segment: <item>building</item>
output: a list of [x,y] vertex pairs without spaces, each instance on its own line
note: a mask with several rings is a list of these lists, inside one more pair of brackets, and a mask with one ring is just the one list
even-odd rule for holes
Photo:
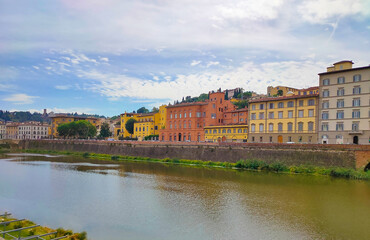
[[340,61],[327,68],[327,72],[319,73],[319,89],[320,93],[319,116],[319,142],[333,144],[369,144],[370,138],[370,66],[352,68],[353,61]]
[[279,96],[279,90],[281,94],[280,96],[300,95],[318,94],[319,92],[319,87],[312,87],[304,89],[299,89],[290,87],[282,86],[278,86],[274,87],[272,86],[268,86],[267,89],[267,97],[275,97]]
[[165,128],[167,113],[166,105],[159,106],[159,111],[154,113],[127,113],[121,114],[121,124],[119,134],[119,136],[124,137],[131,137],[130,133],[127,131],[125,126],[127,121],[132,118],[138,121],[134,123],[134,131],[132,137],[137,138],[142,141],[146,136],[155,135],[159,135],[159,130]]
[[6,124],[6,134],[5,139],[14,139],[14,140],[18,139],[18,126],[21,124],[17,123],[10,123]]
[[5,139],[6,135],[6,126],[5,122],[0,121],[0,139]]
[[98,127],[98,120],[97,118],[89,117],[85,117],[72,115],[64,114],[51,114],[48,116],[52,119],[51,128],[51,134],[49,134],[53,137],[58,137],[58,133],[57,129],[59,125],[66,123],[69,123],[74,121],[85,120],[89,122],[96,127]]
[[282,143],[286,142],[307,143],[317,143],[317,128],[316,124],[317,120],[318,102],[318,94],[310,94],[306,95],[295,95],[276,97],[272,97],[253,100],[249,101],[249,131],[248,142],[261,142]]
[[235,110],[236,107],[232,104],[230,100],[225,100],[225,93],[220,91],[209,93],[209,99],[203,102],[199,102],[183,103],[167,106],[167,122],[166,120],[165,128],[160,131],[160,140],[165,141],[205,141],[205,136],[204,127],[209,126],[216,126],[223,125],[225,117],[224,116],[225,112]]
[[205,141],[208,142],[247,142],[248,136],[248,125],[246,124],[242,124],[238,125],[226,125],[212,126],[208,126],[204,127],[205,137]]
[[24,123],[18,126],[18,135],[17,139],[44,139],[49,138],[49,130],[50,126],[48,125],[44,125],[40,123],[30,122],[32,123]]

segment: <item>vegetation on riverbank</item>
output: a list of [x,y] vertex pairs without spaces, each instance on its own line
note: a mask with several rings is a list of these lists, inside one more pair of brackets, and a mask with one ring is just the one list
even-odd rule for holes
[[8,143],[4,143],[0,144],[0,154],[5,153],[11,152],[10,151],[10,144]]
[[[17,237],[24,238],[34,236],[36,240],[36,236],[50,233],[54,233],[43,237],[43,239],[52,239],[64,236],[68,236],[63,239],[78,240],[84,240],[88,238],[86,232],[79,233],[75,233],[71,230],[64,230],[63,228],[59,228],[55,230],[47,227],[39,226],[38,227],[26,229],[24,230],[12,232],[10,234]],[[0,226],[0,232],[5,231],[28,227],[37,225],[33,222],[28,220],[24,220],[1,225]],[[0,217],[0,223],[5,222],[16,220],[15,218],[7,216],[2,216],[4,217]],[[4,239],[14,239],[7,235],[5,235]]]
[[117,155],[76,152],[62,151],[38,150],[24,150],[24,152],[31,153],[54,154],[72,155],[73,156],[98,159],[116,161],[125,161],[129,160],[134,161],[141,161],[165,163],[179,164],[196,166],[211,167],[219,167],[233,169],[241,169],[257,171],[265,171],[281,173],[299,174],[322,175],[352,179],[357,179],[370,180],[370,171],[365,172],[363,171],[346,168],[334,167],[328,168],[305,165],[295,166],[288,166],[279,162],[269,164],[263,161],[256,160],[252,159],[248,160],[241,160],[235,163],[225,162],[219,162],[195,160],[172,158],[174,159],[166,158],[162,159],[146,157],[125,156]]

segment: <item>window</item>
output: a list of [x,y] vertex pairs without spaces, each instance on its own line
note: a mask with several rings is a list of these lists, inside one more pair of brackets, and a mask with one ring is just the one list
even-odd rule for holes
[[263,142],[263,137],[261,135],[260,140],[260,142]]
[[175,118],[177,118],[177,112],[175,115]]
[[290,107],[294,107],[294,102],[293,101],[289,101],[287,104],[288,109]]
[[255,110],[256,109],[256,105],[254,103],[252,106],[252,110]]
[[269,126],[269,132],[273,132],[273,123],[270,123]]
[[304,111],[303,110],[299,110],[298,113],[298,117],[302,118],[303,116],[304,118]]
[[281,132],[283,131],[283,124],[282,123],[278,123],[278,131]]
[[360,118],[360,110],[353,110],[352,114],[352,118]]
[[260,110],[263,110],[264,108],[264,104],[260,104],[259,107]]
[[269,109],[274,109],[274,103],[269,103]]
[[264,113],[259,113],[259,119],[264,119]]
[[239,120],[240,122],[244,122],[242,121],[245,119],[241,118]]
[[328,123],[323,123],[322,126],[322,131],[328,131]]
[[338,99],[337,102],[337,108],[343,108],[344,106],[344,100],[342,99]]
[[281,119],[283,118],[283,111],[279,111],[278,114],[278,118]]
[[293,111],[288,111],[288,118],[293,118]]
[[339,88],[337,91],[337,96],[344,96],[344,88]]
[[215,128],[213,131],[213,134],[216,134],[217,132],[217,130]]
[[186,121],[184,121],[184,128],[186,128]]
[[278,104],[278,108],[284,108],[284,103],[283,102],[279,102]]
[[242,133],[242,129],[238,129],[238,133]]
[[353,94],[361,94],[361,87],[359,86],[355,86],[353,89]]
[[314,123],[312,122],[308,122],[308,131],[313,131],[314,125]]
[[179,117],[180,118],[182,118],[182,114],[180,112]]
[[342,122],[338,123],[340,122],[336,123],[336,131],[343,131],[344,129],[344,124]]
[[359,122],[353,122],[352,125],[352,131],[359,131]]
[[255,124],[251,124],[251,132],[255,132]]
[[256,120],[256,113],[252,113],[251,116],[251,120]]
[[[193,116],[192,115],[191,111],[190,113],[189,111],[189,117]],[[190,126],[190,125],[189,124],[189,126]],[[190,140],[190,139],[189,138],[189,140]]]
[[329,97],[330,95],[329,90],[323,90],[323,97]]
[[301,132],[303,131],[303,122],[299,122],[298,125],[298,131]]
[[216,108],[216,105],[214,103],[212,104],[213,108]]
[[170,115],[171,120],[173,116],[172,117],[172,112]]
[[300,100],[299,103],[300,108],[301,107],[304,106],[304,100]]
[[294,131],[293,130],[293,123],[288,123],[288,132]]
[[343,77],[338,77],[337,82],[338,84],[342,84],[345,83],[345,78]]
[[325,120],[329,118],[329,113],[327,112],[322,112],[322,119],[326,119]]
[[229,129],[228,128],[227,133],[231,133],[231,129]]
[[205,134],[208,134],[208,130],[205,130]]
[[313,99],[309,99],[308,102],[308,106],[314,106],[315,104],[315,100]]
[[353,98],[352,105],[352,106],[356,107],[360,106],[360,98],[355,98],[354,100]]
[[336,119],[343,119],[344,117],[344,111],[337,111],[336,117],[338,118]]
[[325,86],[330,85],[330,80],[328,79],[324,79],[323,82],[324,87]]
[[263,124],[259,124],[259,132],[263,132],[264,130],[264,125]]
[[190,120],[188,124],[189,128],[191,128],[191,122]]
[[226,133],[226,129],[222,129],[222,133]]
[[322,106],[323,109],[325,109],[329,108],[329,101],[323,101]]
[[212,113],[211,116],[212,119],[216,119],[216,114],[214,113]]
[[185,111],[184,113],[184,118],[188,117],[187,116],[187,113]]
[[361,75],[357,74],[359,75],[354,75],[353,78],[353,82],[357,82],[361,81]]
[[197,112],[196,115],[196,117],[199,117],[197,118],[201,117],[201,112]]
[[247,133],[247,129],[245,127],[243,130],[243,133]]
[[269,112],[269,119],[274,119],[274,112]]

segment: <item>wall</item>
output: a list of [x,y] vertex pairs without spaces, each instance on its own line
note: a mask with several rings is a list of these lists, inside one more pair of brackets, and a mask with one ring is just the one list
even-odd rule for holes
[[[370,146],[348,146],[301,144],[303,145],[283,144],[235,144],[231,143],[213,144],[172,144],[161,142],[142,143],[132,142],[131,143],[125,142],[89,141],[48,140],[23,140],[18,143],[22,149],[33,149],[63,151],[91,152],[107,154],[135,156],[158,158],[173,158],[212,161],[231,162],[235,162],[241,159],[255,159],[262,160],[268,163],[281,162],[290,165],[302,165],[300,164],[329,167],[333,167],[362,168],[370,161]],[[359,161],[356,160],[358,155]]]

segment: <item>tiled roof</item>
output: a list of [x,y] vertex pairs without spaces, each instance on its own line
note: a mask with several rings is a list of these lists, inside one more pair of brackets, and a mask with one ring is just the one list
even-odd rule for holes
[[168,108],[183,107],[189,106],[200,105],[206,105],[209,103],[207,102],[193,102],[189,103],[181,103],[173,105],[170,105],[165,108]]
[[297,95],[287,96],[275,97],[271,97],[259,99],[249,101],[249,103],[263,102],[270,101],[277,101],[291,99],[302,98],[306,98],[319,96],[319,94],[310,94],[306,95]]

